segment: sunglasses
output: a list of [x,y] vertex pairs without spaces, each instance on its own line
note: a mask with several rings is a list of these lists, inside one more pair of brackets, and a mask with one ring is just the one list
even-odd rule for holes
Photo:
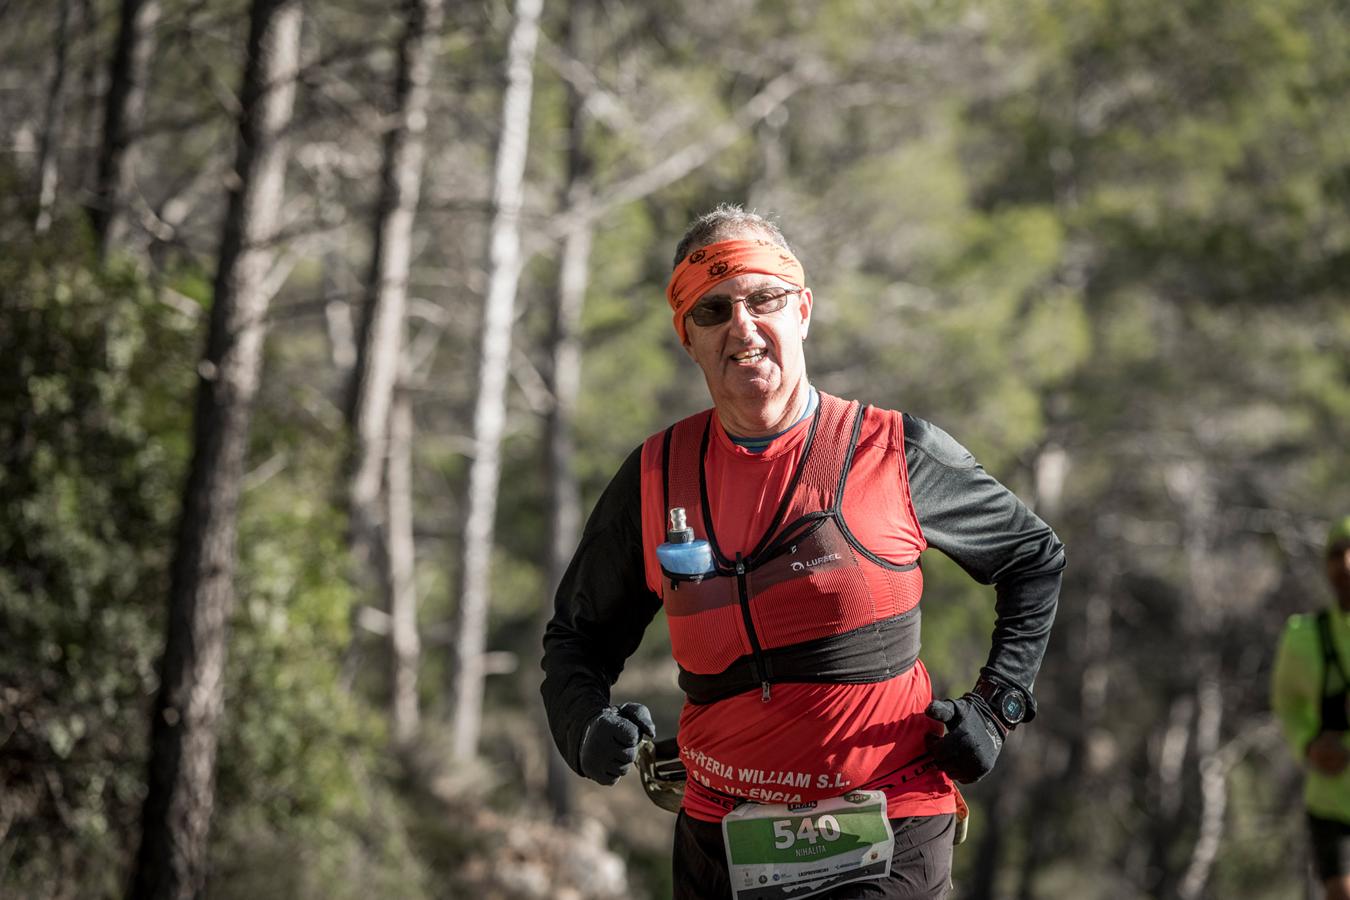
[[789,298],[800,294],[801,290],[786,290],[779,288],[770,288],[755,292],[743,298],[733,300],[725,297],[710,297],[696,304],[687,316],[697,325],[704,327],[715,326],[727,322],[731,317],[734,304],[743,302],[751,316],[759,317],[776,313],[785,307]]

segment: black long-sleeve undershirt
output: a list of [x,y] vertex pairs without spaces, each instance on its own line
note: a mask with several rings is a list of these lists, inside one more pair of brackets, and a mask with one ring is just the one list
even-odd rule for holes
[[[1049,526],[980,466],[966,449],[938,427],[905,413],[905,455],[914,509],[927,543],[952,559],[978,583],[994,585],[996,618],[985,673],[1030,690],[1039,669],[1054,618],[1065,559],[1062,545]],[[568,765],[579,772],[579,749],[586,725],[610,702],[610,690],[662,603],[647,585],[642,556],[640,446],[626,459],[598,501],[584,529],[582,539],[556,594],[555,612],[545,631],[542,693],[553,735]]]

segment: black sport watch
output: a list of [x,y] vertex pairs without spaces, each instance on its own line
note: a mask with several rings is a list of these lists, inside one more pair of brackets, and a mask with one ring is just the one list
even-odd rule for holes
[[972,693],[983,698],[1003,725],[1010,730],[1030,717],[1031,711],[1031,703],[1027,693],[1018,687],[1001,684],[981,676],[972,689]]

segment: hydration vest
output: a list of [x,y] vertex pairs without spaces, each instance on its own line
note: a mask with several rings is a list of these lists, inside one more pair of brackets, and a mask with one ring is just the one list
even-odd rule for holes
[[[696,536],[709,540],[716,566],[711,574],[689,577],[662,571],[660,587],[681,687],[693,704],[705,704],[758,688],[767,703],[777,682],[856,684],[881,682],[911,669],[919,653],[919,603],[923,589],[917,554],[926,546],[908,498],[902,451],[893,481],[851,485],[849,480],[866,411],[854,404],[822,393],[789,485],[762,536],[748,552],[730,552],[719,544],[709,504],[706,464],[715,411],[699,413],[648,439],[645,451],[644,477],[661,477],[662,508],[644,508],[642,514],[663,524],[660,530],[644,526],[644,549],[649,561],[655,559],[654,535],[662,534],[668,508],[683,507]],[[846,523],[842,508],[848,491],[884,490],[883,503],[861,521]],[[900,563],[884,559],[869,549],[869,537],[903,534],[911,558]],[[888,417],[895,445],[903,449],[903,425],[899,413],[877,413]]]

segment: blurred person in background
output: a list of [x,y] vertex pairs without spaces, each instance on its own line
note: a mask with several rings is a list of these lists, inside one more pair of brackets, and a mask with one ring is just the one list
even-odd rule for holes
[[1304,796],[1315,873],[1324,888],[1326,900],[1350,900],[1350,744],[1346,743],[1350,735],[1350,634],[1350,515],[1331,526],[1325,545],[1325,567],[1335,601],[1319,612],[1291,615],[1284,628],[1273,672],[1272,705],[1297,760],[1306,769]]
[[[688,777],[674,839],[675,897],[939,898],[948,893],[959,794],[952,782],[973,783],[991,770],[1010,730],[1035,716],[1033,689],[1056,609],[1065,554],[1054,533],[944,431],[914,416],[843,400],[816,390],[807,377],[804,348],[812,322],[813,297],[802,268],[776,224],[738,207],[723,206],[695,221],[679,244],[667,293],[681,345],[702,370],[714,406],[653,436],[627,458],[596,505],[560,589],[544,641],[542,692],[557,746],[574,771],[608,786],[628,770],[640,740],[654,737],[652,718],[642,703],[611,704],[610,690],[654,615],[664,607],[685,700],[676,737]],[[919,653],[920,553],[930,545],[944,552],[980,583],[996,585],[996,616],[988,659],[969,693],[937,701]],[[661,564],[670,546],[706,553],[706,564],[675,572]],[[849,860],[839,847],[863,847]]]

